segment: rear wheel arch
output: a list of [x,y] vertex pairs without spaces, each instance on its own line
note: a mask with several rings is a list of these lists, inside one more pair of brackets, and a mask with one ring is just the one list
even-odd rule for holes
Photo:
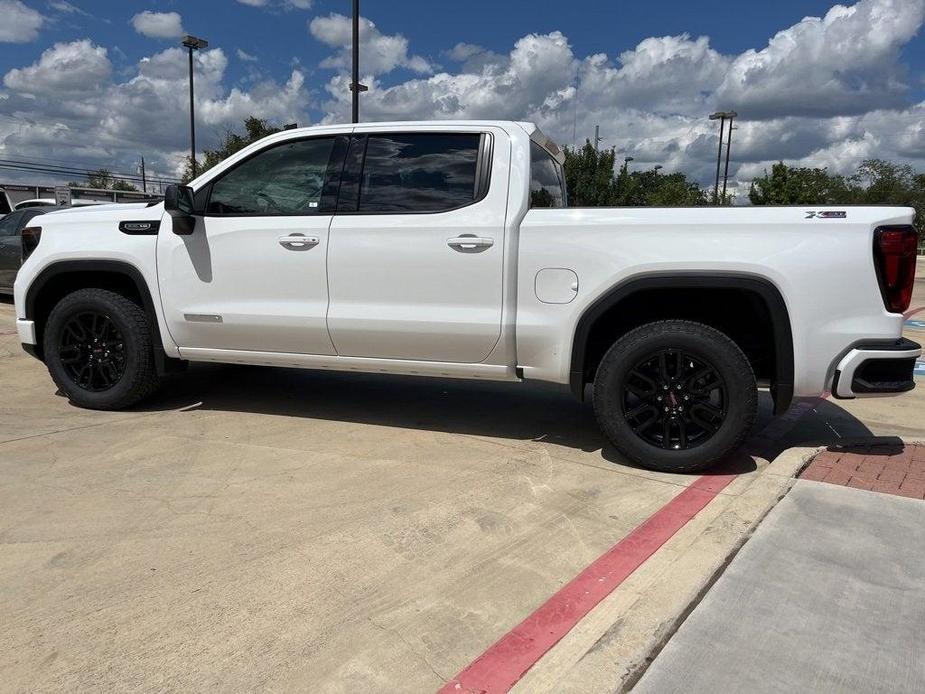
[[[584,311],[577,324],[572,345],[569,383],[575,397],[583,399],[586,384],[592,381],[596,368],[609,346],[629,331],[646,323],[669,319],[695,320],[709,325],[729,335],[748,355],[758,373],[763,373],[770,385],[776,413],[786,411],[792,401],[794,377],[793,339],[789,312],[780,290],[767,279],[751,275],[715,273],[653,274],[630,279],[609,290]],[[771,354],[761,355],[761,345],[744,344],[752,337],[768,344]]]
[[30,285],[25,297],[25,318],[35,322],[37,342],[37,356],[43,360],[42,341],[45,324],[54,306],[65,296],[79,289],[94,288],[112,290],[137,302],[143,309],[148,320],[153,341],[155,360],[159,370],[166,370],[168,359],[164,352],[154,300],[147,282],[139,269],[127,261],[111,260],[72,260],[52,263],[41,271]]

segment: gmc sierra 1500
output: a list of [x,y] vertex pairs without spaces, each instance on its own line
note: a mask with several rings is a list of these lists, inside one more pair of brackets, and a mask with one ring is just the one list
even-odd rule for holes
[[426,122],[326,126],[280,132],[249,146],[183,187],[171,185],[163,204],[108,205],[49,213],[22,232],[24,261],[15,284],[18,332],[25,349],[45,362],[56,385],[78,406],[104,409],[127,408],[154,391],[162,374],[189,360],[516,381],[527,379],[567,384],[579,399],[592,383],[594,409],[603,432],[626,457],[656,470],[689,471],[707,467],[740,445],[756,418],[758,387],[769,387],[777,413],[786,410],[793,397],[831,393],[840,398],[900,393],[913,388],[913,367],[921,347],[900,337],[913,282],[917,237],[909,207],[769,208],[568,209],[560,149],[531,124],[508,122]]

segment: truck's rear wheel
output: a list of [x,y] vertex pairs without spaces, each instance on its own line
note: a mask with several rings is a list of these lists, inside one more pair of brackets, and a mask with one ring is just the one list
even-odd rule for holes
[[724,334],[708,326],[690,321],[668,320],[644,325],[626,334],[609,349],[600,363],[594,382],[594,408],[601,429],[620,452],[639,465],[660,471],[691,472],[706,468],[732,453],[744,440],[754,423],[757,412],[757,385],[751,366],[739,347]]
[[138,305],[121,294],[101,289],[80,289],[66,296],[52,310],[44,330],[43,346],[46,364],[56,385],[73,403],[85,408],[111,410],[125,408],[148,396],[158,387],[158,377],[155,367],[151,332],[145,312]]

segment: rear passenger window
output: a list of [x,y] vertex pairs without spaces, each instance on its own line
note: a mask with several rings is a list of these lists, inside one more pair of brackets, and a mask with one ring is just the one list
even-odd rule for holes
[[547,151],[532,140],[530,145],[531,161],[530,206],[534,208],[559,208],[566,207],[566,192],[563,168],[556,159]]
[[371,135],[368,140],[359,195],[358,211],[375,213],[436,212],[451,210],[474,202],[477,192],[477,173],[481,134],[417,133],[407,134]]

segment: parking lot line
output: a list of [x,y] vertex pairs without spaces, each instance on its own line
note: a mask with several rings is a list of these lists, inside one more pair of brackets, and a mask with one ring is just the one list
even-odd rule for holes
[[699,478],[591,564],[518,625],[493,645],[441,689],[441,694],[453,692],[507,692],[539,658],[551,648],[603,599],[615,589],[718,494],[735,479],[736,475],[705,475]]

